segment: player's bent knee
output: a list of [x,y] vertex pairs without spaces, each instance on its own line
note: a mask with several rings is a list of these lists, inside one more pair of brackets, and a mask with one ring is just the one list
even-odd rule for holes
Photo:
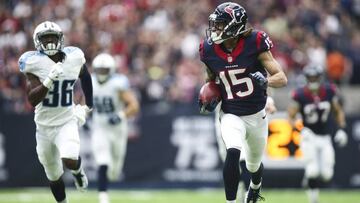
[[314,168],[306,168],[305,175],[307,178],[317,178],[321,175],[320,174],[319,170],[318,170]]
[[44,165],[46,175],[48,180],[54,182],[54,181],[58,181],[62,175],[63,173],[63,171],[62,167],[60,167],[54,164],[55,165],[48,165],[46,166]]
[[252,173],[253,173],[257,172],[260,167],[261,163],[262,162],[254,164],[252,163],[248,163],[247,161],[246,166],[247,170]]
[[322,180],[326,182],[328,182],[332,179],[333,175],[333,170],[330,170],[323,172],[321,176],[322,176]]

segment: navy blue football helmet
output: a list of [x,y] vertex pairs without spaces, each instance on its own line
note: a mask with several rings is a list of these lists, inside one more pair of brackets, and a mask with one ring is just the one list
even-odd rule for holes
[[209,27],[206,31],[206,35],[208,39],[211,39],[214,43],[219,44],[228,39],[233,38],[237,36],[242,34],[247,31],[246,26],[248,19],[245,9],[237,3],[229,2],[225,2],[227,3],[223,3],[216,7],[215,11],[209,16]]
[[303,69],[303,72],[305,76],[307,81],[307,85],[310,89],[315,91],[316,90],[319,88],[322,81],[324,72],[324,68],[320,65],[312,64],[308,64],[310,65],[306,65]]

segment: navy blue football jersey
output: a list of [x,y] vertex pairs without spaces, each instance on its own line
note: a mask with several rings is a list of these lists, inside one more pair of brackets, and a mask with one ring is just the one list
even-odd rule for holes
[[292,97],[299,105],[300,111],[302,118],[304,126],[310,129],[315,133],[321,135],[331,134],[331,123],[330,116],[332,108],[331,108],[334,97],[336,97],[336,87],[331,84],[324,84],[320,86],[318,94],[314,95],[306,86],[297,89],[292,92]]
[[225,49],[222,44],[216,44],[208,40],[204,40],[200,45],[199,49],[201,61],[220,79],[220,87],[222,99],[222,107],[223,112],[238,115],[238,116],[249,115],[256,113],[265,107],[267,96],[266,91],[250,78],[249,74],[259,71],[266,77],[267,73],[264,67],[258,59],[259,54],[269,50],[274,46],[268,36],[265,32],[253,30],[249,36],[241,38],[239,40],[236,47],[230,52]]

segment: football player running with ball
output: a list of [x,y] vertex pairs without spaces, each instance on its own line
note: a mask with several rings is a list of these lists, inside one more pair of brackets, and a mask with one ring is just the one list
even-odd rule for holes
[[125,75],[115,73],[116,65],[114,58],[110,55],[105,53],[101,53],[94,58],[92,65],[94,72],[92,77],[94,88],[94,106],[92,132],[92,143],[95,160],[98,166],[98,183],[99,199],[100,203],[109,203],[109,199],[107,191],[109,181],[117,181],[121,174],[126,152],[128,135],[127,132],[127,118],[135,115],[139,110],[139,103],[134,93],[130,88],[129,81]]
[[[57,202],[67,203],[64,183],[62,179],[63,170],[63,166],[71,170],[74,177],[76,187],[82,192],[88,187],[88,181],[81,164],[81,159],[79,155],[80,149],[80,144],[78,127],[84,124],[87,114],[91,110],[93,101],[91,77],[85,65],[85,60],[84,53],[78,47],[64,47],[64,36],[60,27],[53,22],[45,21],[37,26],[33,34],[33,39],[37,51],[29,51],[25,53],[20,57],[19,62],[20,71],[26,75],[27,81],[27,94],[29,102],[35,107],[36,139],[37,144],[36,149],[39,160],[44,168],[47,177],[50,182],[50,188]],[[81,81],[81,86],[85,96],[86,105],[75,105],[73,101],[73,90],[75,82],[79,77]]]
[[[263,169],[262,160],[267,141],[268,133],[268,123],[265,110],[265,106],[267,98],[266,90],[268,86],[277,88],[287,85],[287,79],[279,64],[273,57],[270,51],[273,45],[267,34],[261,31],[253,30],[247,23],[247,15],[245,9],[237,3],[228,2],[219,5],[209,17],[209,28],[207,31],[207,38],[201,43],[199,48],[201,61],[205,64],[208,76],[207,81],[217,81],[221,92],[221,106],[220,121],[221,135],[224,141],[226,148],[226,156],[224,164],[223,172],[226,200],[227,203],[235,203],[240,176],[239,169],[239,165],[240,153],[244,153],[246,163],[246,167],[250,174],[251,178],[250,185],[246,197],[245,203],[255,203],[264,198],[260,196]],[[200,102],[202,112],[210,111],[214,111],[216,102]]]
[[338,97],[336,87],[332,84],[322,82],[323,67],[316,65],[308,65],[303,70],[308,83],[303,87],[298,88],[292,92],[292,97],[293,101],[288,108],[288,113],[290,122],[294,127],[296,116],[299,112],[302,118],[304,127],[301,131],[301,138],[300,147],[304,155],[305,167],[305,175],[304,179],[308,190],[309,203],[318,203],[319,199],[319,188],[324,182],[328,182],[332,179],[334,171],[335,157],[334,150],[331,139],[331,130],[332,125],[330,115],[334,115],[339,128],[334,136],[334,140],[340,147],[344,147],[347,143],[348,137],[344,130],[346,126],[345,116]]

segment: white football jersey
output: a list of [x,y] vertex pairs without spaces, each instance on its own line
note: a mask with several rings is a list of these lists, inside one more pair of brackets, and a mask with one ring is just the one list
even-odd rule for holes
[[[75,83],[79,76],[80,71],[86,60],[82,51],[82,50],[76,47],[66,47],[62,50],[66,55],[66,57],[62,64],[63,74],[58,80],[54,81],[52,88],[48,92],[44,100],[35,107],[35,119],[36,124],[46,126],[54,126],[61,125],[73,118],[74,118],[73,111],[73,88]],[[30,73],[38,77],[42,83],[47,77],[50,71],[50,67],[56,63],[46,55],[38,51],[29,51],[20,56],[19,63],[20,71],[24,73]]]
[[119,92],[122,91],[128,90],[130,87],[128,79],[126,76],[119,74],[113,74],[108,80],[103,83],[99,83],[96,78],[95,74],[92,75],[93,91],[94,102],[93,119],[93,125],[97,125],[102,126],[108,124],[109,114],[116,113],[120,111],[124,108],[124,104],[119,97]]

